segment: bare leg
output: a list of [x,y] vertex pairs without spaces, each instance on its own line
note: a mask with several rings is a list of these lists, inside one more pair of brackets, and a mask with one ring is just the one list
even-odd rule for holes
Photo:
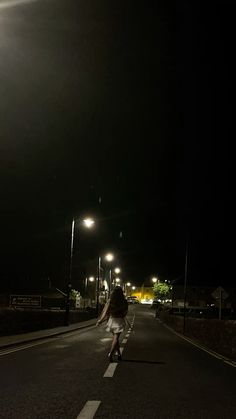
[[116,349],[119,357],[121,357],[120,346],[119,342],[120,332],[119,334],[118,332],[117,337]]
[[114,333],[113,335],[113,339],[109,355],[110,359],[110,361],[115,350],[117,350],[119,356],[120,354],[119,339],[120,333]]

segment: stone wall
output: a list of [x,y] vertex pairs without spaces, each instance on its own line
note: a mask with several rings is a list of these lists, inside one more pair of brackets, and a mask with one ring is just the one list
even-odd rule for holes
[[[39,330],[52,328],[57,327],[64,326],[65,320],[65,310],[42,310],[10,309],[0,309],[0,336],[23,333]],[[91,309],[89,310],[70,310],[70,323],[75,323],[91,319],[96,317],[96,309]]]

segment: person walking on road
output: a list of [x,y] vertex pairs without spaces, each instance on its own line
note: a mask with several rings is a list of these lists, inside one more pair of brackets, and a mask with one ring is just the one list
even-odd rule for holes
[[126,299],[120,286],[116,286],[113,291],[110,298],[105,305],[100,317],[97,322],[97,326],[98,325],[107,320],[106,331],[111,332],[113,336],[112,344],[108,356],[110,362],[113,362],[113,356],[116,350],[118,355],[118,360],[122,360],[119,341],[120,334],[124,331],[126,323],[125,318],[128,312],[128,304]]

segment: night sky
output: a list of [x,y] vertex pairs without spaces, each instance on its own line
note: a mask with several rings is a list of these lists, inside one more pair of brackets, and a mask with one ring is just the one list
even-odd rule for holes
[[[31,285],[35,278],[51,278],[53,285],[64,287],[69,272],[70,228],[72,217],[77,217],[72,283],[76,287],[86,274],[92,274],[98,256],[111,249],[115,252],[117,264],[122,266],[123,277],[139,285],[157,273],[162,279],[182,278],[184,274],[186,240],[189,245],[189,278],[192,282],[219,285],[233,283],[232,210],[233,183],[232,178],[232,147],[233,18],[230,10],[232,3],[228,1],[216,1],[213,8],[207,8],[204,2],[180,1],[174,5],[165,1],[111,1],[38,0],[38,1],[0,10],[0,148],[1,210],[0,225],[1,258],[0,273],[1,287],[23,284],[26,278]],[[96,230],[87,232],[82,229],[78,220],[88,214],[96,217]]]

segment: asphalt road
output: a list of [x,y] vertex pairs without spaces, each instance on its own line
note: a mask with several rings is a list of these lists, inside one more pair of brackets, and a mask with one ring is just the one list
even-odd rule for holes
[[236,414],[236,369],[231,366],[190,344],[176,335],[155,319],[153,311],[147,306],[136,305],[129,308],[129,320],[134,324],[127,338],[125,332],[121,340],[128,339],[123,344],[123,362],[109,365],[107,358],[111,338],[103,326],[93,327],[49,340],[45,343],[36,342],[30,347],[14,352],[10,350],[0,354],[0,386],[1,390],[0,407],[0,418],[29,419],[76,419],[89,401],[101,402],[96,408],[95,418],[114,418],[118,419],[129,418],[150,418],[167,419],[182,418],[207,419],[234,418]]

